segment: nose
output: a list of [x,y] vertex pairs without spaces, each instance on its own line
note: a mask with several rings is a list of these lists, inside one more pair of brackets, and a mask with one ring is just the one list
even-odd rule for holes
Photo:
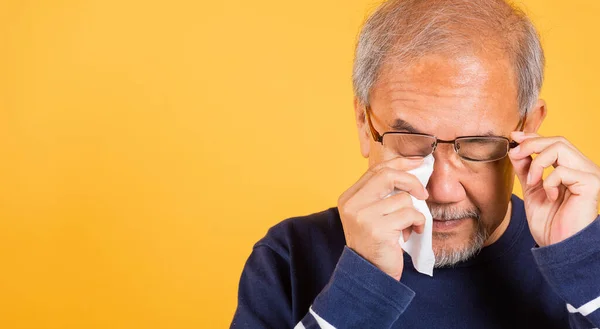
[[466,198],[466,192],[461,182],[461,177],[459,169],[461,165],[461,160],[454,151],[451,144],[444,147],[439,147],[443,145],[439,145],[434,154],[435,161],[433,173],[429,180],[427,187],[430,196],[428,200],[433,202],[442,204],[449,203],[458,203]]

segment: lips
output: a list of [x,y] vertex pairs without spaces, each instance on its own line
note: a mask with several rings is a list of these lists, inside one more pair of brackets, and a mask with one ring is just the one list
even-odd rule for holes
[[459,226],[467,220],[469,218],[453,219],[440,219],[434,218],[433,221],[433,230],[436,231],[446,231],[454,229]]

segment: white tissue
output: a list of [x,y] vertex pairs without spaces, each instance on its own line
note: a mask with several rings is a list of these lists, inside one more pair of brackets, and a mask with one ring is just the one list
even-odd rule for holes
[[[404,251],[410,255],[414,266],[417,271],[421,273],[433,276],[433,271],[435,258],[432,247],[432,227],[433,223],[432,216],[425,201],[417,199],[411,195],[414,207],[425,216],[424,232],[420,234],[413,231],[405,243],[401,234],[399,242]],[[433,172],[434,158],[432,154],[424,158],[424,162],[418,167],[407,172],[416,176],[425,188]],[[385,197],[393,195],[399,192],[397,189]]]

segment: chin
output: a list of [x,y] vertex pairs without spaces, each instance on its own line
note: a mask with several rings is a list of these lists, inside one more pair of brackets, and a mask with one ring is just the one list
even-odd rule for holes
[[475,225],[471,225],[469,230],[453,231],[436,231],[434,227],[433,236],[433,249],[435,257],[435,268],[450,267],[467,260],[476,255],[483,247],[488,236],[487,231],[474,220]]

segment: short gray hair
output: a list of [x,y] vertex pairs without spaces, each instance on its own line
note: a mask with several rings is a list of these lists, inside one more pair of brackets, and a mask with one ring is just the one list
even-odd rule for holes
[[514,69],[518,91],[517,95],[520,114],[524,116],[536,103],[543,82],[545,58],[538,34],[534,26],[523,11],[503,0],[390,0],[381,4],[376,10],[364,23],[357,40],[352,78],[354,93],[361,104],[369,106],[369,95],[376,82],[383,64],[392,58],[395,64],[409,65],[411,61],[430,53],[447,53],[456,54],[472,51],[492,48],[508,58]]

